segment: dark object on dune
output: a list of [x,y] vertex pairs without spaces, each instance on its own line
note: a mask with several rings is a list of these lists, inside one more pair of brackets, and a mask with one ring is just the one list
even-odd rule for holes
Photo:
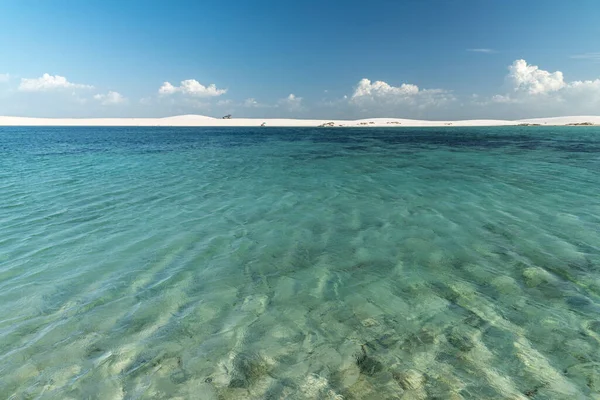
[[568,126],[594,126],[594,123],[590,122],[582,122],[580,123],[570,123],[566,125]]
[[223,116],[222,119],[231,119],[232,117],[232,115],[230,114]]

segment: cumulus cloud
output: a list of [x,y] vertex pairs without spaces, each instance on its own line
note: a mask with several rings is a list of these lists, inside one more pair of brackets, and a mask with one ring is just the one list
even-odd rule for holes
[[181,93],[187,95],[199,97],[215,97],[220,96],[226,93],[228,89],[218,89],[215,84],[212,84],[205,86],[193,79],[181,81],[180,86],[175,86],[168,82],[164,82],[162,86],[159,88],[158,93],[162,95],[171,95],[177,93]]
[[364,78],[358,83],[352,96],[352,99],[375,98],[386,98],[390,99],[407,98],[418,93],[419,89],[417,85],[403,83],[400,87],[394,87],[383,81],[378,81],[372,82],[368,79]]
[[253,108],[260,107],[260,103],[255,99],[253,98],[248,98],[243,102],[243,106],[249,108]]
[[513,63],[509,68],[509,73],[508,78],[513,83],[515,91],[523,91],[532,94],[543,94],[558,91],[566,86],[562,72],[558,71],[552,73],[539,69],[537,66],[528,64],[524,59],[513,61]]
[[550,72],[542,69],[535,65],[528,64],[525,60],[516,60],[508,68],[509,72],[506,78],[509,85],[507,93],[497,94],[488,99],[475,99],[472,104],[479,106],[489,114],[509,118],[522,118],[536,116],[549,116],[570,115],[597,114],[600,109],[600,79],[584,81],[567,81],[561,71]]
[[517,102],[516,100],[512,98],[508,95],[494,95],[491,100],[492,103],[499,103],[508,104]]
[[[117,113],[127,116],[141,111],[149,116],[197,113],[201,110],[203,114],[216,115],[238,112],[244,116],[271,118],[276,117],[296,117],[300,115],[323,118],[398,117],[430,119],[497,118],[513,119],[552,116],[597,114],[600,110],[600,80],[570,80],[560,71],[549,71],[520,59],[510,64],[505,79],[506,87],[489,95],[456,96],[452,91],[433,88],[423,88],[411,83],[392,83],[362,79],[345,96],[337,95],[330,96],[325,89],[322,99],[310,102],[292,93],[283,98],[269,100],[264,103],[252,97],[247,99],[223,99],[227,89],[222,89],[213,84],[206,86],[193,79],[181,81],[177,86],[165,81],[154,95],[134,101],[127,99],[117,92],[111,91],[95,94],[83,91],[93,86],[71,82],[62,76],[45,74],[38,78],[28,79],[0,74],[0,82],[8,80],[7,87],[13,83],[19,90],[1,90],[0,107],[8,112],[38,116],[74,116],[95,113],[99,116]],[[600,53],[587,53],[571,57],[576,59],[595,60]],[[492,49],[468,49],[475,52],[484,53]],[[119,104],[123,107],[99,107]]]
[[22,78],[18,88],[20,91],[31,92],[47,91],[65,89],[93,89],[93,86],[89,85],[73,83],[68,81],[65,77],[57,75],[51,75],[45,72],[40,78]]
[[119,93],[114,91],[110,91],[106,94],[97,94],[93,96],[94,99],[98,101],[103,105],[115,105],[122,104],[126,102],[126,98]]
[[572,99],[577,98],[583,101],[589,100],[591,97],[596,98],[600,92],[600,79],[584,81],[575,81],[569,82],[565,81],[562,71],[551,72],[540,69],[538,66],[530,65],[524,60],[516,60],[509,68],[509,72],[508,79],[513,85],[514,98],[529,99],[541,99],[544,97],[560,100]]
[[254,98],[246,98],[241,104],[242,107],[247,108],[263,109],[268,108],[276,108],[280,105],[276,104],[275,105],[271,104],[263,103]]
[[159,94],[167,95],[176,93],[177,92],[181,89],[174,86],[170,83],[168,82],[164,82],[162,86],[159,89]]
[[293,111],[298,111],[303,110],[303,106],[302,103],[303,99],[302,97],[298,97],[294,94],[290,94],[286,98],[278,100],[278,105],[279,105],[288,109],[286,110]]
[[377,81],[373,82],[368,79],[364,78],[356,86],[353,93],[350,98],[350,103],[361,106],[378,105],[408,106],[422,108],[441,105],[455,100],[455,97],[450,92],[440,89],[420,89],[417,85],[404,83],[396,87],[382,81]]

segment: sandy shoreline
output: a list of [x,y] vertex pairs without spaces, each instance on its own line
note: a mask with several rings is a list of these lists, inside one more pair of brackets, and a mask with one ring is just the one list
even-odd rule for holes
[[449,121],[433,121],[391,118],[375,118],[355,120],[276,119],[241,118],[223,119],[197,115],[184,115],[164,118],[83,118],[79,119],[71,118],[37,118],[0,116],[0,126],[137,126],[156,127],[160,126],[171,127],[253,127],[263,125],[273,127],[316,127],[320,126],[343,127],[447,127],[492,126],[541,125],[547,126],[586,125],[600,125],[600,116],[576,116],[514,120],[471,120]]

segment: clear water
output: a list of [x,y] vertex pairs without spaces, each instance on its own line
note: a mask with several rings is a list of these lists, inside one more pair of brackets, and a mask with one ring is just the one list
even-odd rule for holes
[[575,399],[600,398],[600,128],[507,127],[503,128],[390,129],[0,128],[0,398],[23,399]]

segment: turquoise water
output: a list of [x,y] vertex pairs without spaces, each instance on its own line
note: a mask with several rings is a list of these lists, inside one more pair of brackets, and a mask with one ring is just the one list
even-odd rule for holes
[[505,127],[501,128],[384,129],[0,128],[0,399],[600,399],[600,128]]

